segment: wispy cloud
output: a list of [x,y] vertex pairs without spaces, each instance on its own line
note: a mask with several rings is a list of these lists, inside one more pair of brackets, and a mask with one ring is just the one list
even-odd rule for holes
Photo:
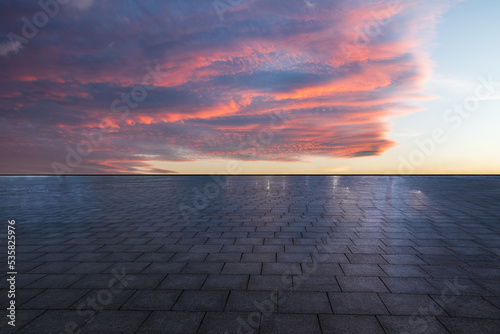
[[15,42],[5,42],[0,44],[0,56],[8,56],[10,52],[11,53],[15,54],[19,52],[19,51],[22,47],[22,43],[18,41],[13,41]]

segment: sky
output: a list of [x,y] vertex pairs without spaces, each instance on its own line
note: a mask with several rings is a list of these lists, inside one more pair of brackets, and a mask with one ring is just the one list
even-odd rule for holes
[[381,174],[500,173],[500,130],[500,74],[498,42],[500,38],[500,2],[493,0],[191,0],[105,0],[45,0],[40,2],[19,0],[0,3],[0,174],[96,174],[105,173],[254,174]]

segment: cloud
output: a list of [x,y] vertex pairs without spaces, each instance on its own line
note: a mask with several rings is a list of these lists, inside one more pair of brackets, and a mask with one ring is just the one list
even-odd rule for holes
[[500,92],[496,92],[494,93],[490,96],[484,99],[485,100],[500,100]]
[[82,11],[89,9],[93,4],[93,0],[72,0],[70,3],[70,5],[75,7]]
[[[193,0],[103,1],[80,0],[71,4],[81,12],[63,10],[25,47],[0,44],[0,58],[2,68],[0,118],[6,156],[36,171],[49,171],[52,160],[65,161],[67,144],[75,147],[82,139],[82,132],[98,126],[103,119],[113,125],[102,141],[76,170],[115,171],[152,171],[155,166],[143,165],[143,161],[191,161],[216,158],[221,159],[298,161],[321,156],[346,159],[381,155],[397,144],[389,138],[390,127],[389,118],[418,110],[416,104],[427,97],[421,94],[432,71],[433,65],[426,50],[432,44],[435,27],[441,16],[454,2],[413,0],[394,6],[394,1],[301,0],[249,1],[226,12],[222,21],[210,1]],[[149,81],[155,85],[140,102],[127,104],[123,100],[157,65],[161,70],[161,80]],[[34,9],[23,4],[2,4],[0,8],[0,32],[20,29],[9,13],[21,15]],[[111,104],[117,100],[129,113],[126,119],[121,119]],[[0,173],[16,170],[11,165],[0,168]],[[34,135],[23,130],[32,128],[42,129]],[[7,124],[14,124],[18,132],[7,130]],[[284,110],[290,116],[283,120],[278,117]],[[12,149],[16,144],[27,156]],[[30,155],[35,161],[28,163]],[[33,155],[35,149],[42,153]]]
[[8,56],[8,54],[12,52],[13,53],[15,54],[19,52],[19,50],[23,47],[22,43],[18,41],[13,41],[15,42],[5,42],[0,44],[0,56]]

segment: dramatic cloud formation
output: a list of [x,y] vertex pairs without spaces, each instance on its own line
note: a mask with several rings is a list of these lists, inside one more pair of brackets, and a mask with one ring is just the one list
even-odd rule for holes
[[313,156],[348,158],[380,155],[396,144],[387,138],[390,117],[416,111],[418,100],[428,98],[420,93],[433,67],[426,51],[432,41],[434,27],[442,14],[454,1],[269,0],[227,1],[196,0],[146,1],[142,0],[114,1],[74,0],[67,5],[47,0],[44,9],[32,1],[18,1],[0,4],[0,128],[1,173],[52,173],[56,169],[76,173],[113,172],[166,172],[145,161],[190,161],[206,159],[272,160],[297,161]]

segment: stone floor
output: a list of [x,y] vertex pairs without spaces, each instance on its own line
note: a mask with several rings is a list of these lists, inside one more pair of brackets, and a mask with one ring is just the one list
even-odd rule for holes
[[[500,177],[296,176],[199,176],[129,177],[67,177],[61,181],[54,177],[0,177],[1,246],[6,251],[7,219],[16,219],[17,256],[16,261],[16,328],[8,327],[6,317],[2,315],[1,332],[38,333],[284,333],[500,333]],[[1,283],[0,307],[7,308],[6,258],[4,254]]]

